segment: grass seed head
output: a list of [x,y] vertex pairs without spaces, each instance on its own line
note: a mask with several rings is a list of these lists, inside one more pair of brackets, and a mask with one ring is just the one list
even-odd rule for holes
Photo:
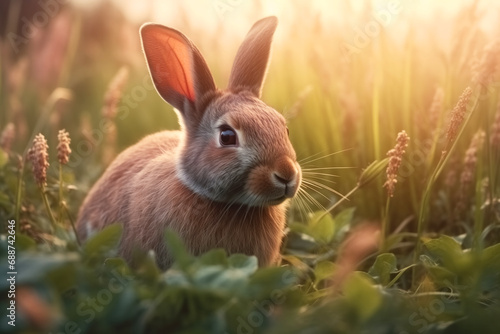
[[49,165],[48,160],[48,147],[47,142],[44,136],[40,133],[34,138],[32,147],[28,151],[27,155],[27,159],[32,163],[33,171],[36,183],[40,186],[46,186],[46,172]]
[[393,197],[395,188],[397,181],[397,177],[399,169],[401,165],[403,155],[408,144],[410,139],[406,132],[403,130],[398,134],[395,147],[387,152],[387,156],[389,156],[389,162],[386,171],[387,176],[387,180],[384,185],[387,189],[389,197]]
[[69,155],[71,154],[71,147],[70,149],[71,137],[70,139],[69,134],[64,128],[63,130],[59,130],[58,137],[58,147],[57,145],[58,159],[59,163],[64,165],[68,163],[69,159]]
[[109,85],[105,95],[102,111],[103,116],[108,119],[114,119],[116,115],[117,111],[117,106],[121,98],[123,89],[128,79],[128,71],[127,67],[121,67],[115,76],[114,76]]
[[486,88],[493,80],[495,74],[499,69],[499,64],[498,60],[500,57],[500,39],[492,42],[485,46],[483,52],[473,61],[472,66],[473,75],[472,80],[473,83],[478,86],[482,89]]
[[465,118],[469,101],[472,94],[472,89],[468,86],[463,92],[458,101],[451,114],[451,118],[447,133],[447,137],[448,143],[452,143],[455,139],[462,124]]

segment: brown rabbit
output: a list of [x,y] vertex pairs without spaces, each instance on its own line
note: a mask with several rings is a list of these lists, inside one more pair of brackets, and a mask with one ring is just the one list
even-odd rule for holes
[[202,55],[189,39],[174,29],[155,24],[146,24],[140,30],[144,52],[152,79],[159,94],[177,110],[182,131],[166,131],[150,135],[120,154],[90,191],[80,210],[77,226],[79,236],[86,239],[92,231],[99,230],[112,223],[119,222],[125,227],[120,252],[129,260],[134,247],[155,251],[159,265],[166,269],[172,261],[164,241],[164,232],[167,226],[178,233],[192,254],[200,254],[210,249],[220,247],[231,253],[242,253],[256,256],[263,267],[278,261],[288,200],[296,194],[301,182],[301,170],[289,139],[285,119],[277,112],[259,99],[268,63],[272,38],[277,25],[277,17],[267,17],[255,23],[238,50],[226,90],[218,90]]

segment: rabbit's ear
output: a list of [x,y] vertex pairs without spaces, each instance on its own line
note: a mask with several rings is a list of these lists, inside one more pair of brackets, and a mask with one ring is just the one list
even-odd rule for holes
[[260,98],[261,90],[264,80],[269,60],[272,38],[278,22],[276,16],[271,16],[258,21],[253,25],[239,49],[236,56],[231,72],[228,88],[232,90],[246,89],[253,93],[255,96]]
[[140,33],[144,52],[151,76],[157,90],[164,99],[182,113],[185,119],[195,115],[185,115],[192,112],[202,113],[199,107],[202,97],[208,92],[217,90],[215,84],[207,64],[199,51],[189,39],[178,31],[161,25],[153,24],[145,24],[140,28]]

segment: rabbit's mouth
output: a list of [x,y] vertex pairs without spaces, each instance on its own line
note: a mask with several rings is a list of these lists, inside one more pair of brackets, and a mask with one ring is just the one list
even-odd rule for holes
[[292,186],[287,186],[283,189],[279,189],[282,191],[282,194],[272,198],[265,200],[265,204],[263,205],[269,206],[278,205],[294,197],[298,190],[298,187],[295,185],[290,185]]
[[266,202],[266,206],[272,206],[281,204],[287,200],[288,199],[290,199],[290,197],[288,197],[285,195],[284,195],[280,197],[275,199],[270,200]]
[[242,200],[241,203],[254,207],[263,207],[274,206],[279,205],[294,197],[298,190],[294,187],[290,188],[287,187],[286,189],[280,188],[282,189],[275,189],[269,193],[262,193],[258,195],[256,194],[245,196],[245,199]]

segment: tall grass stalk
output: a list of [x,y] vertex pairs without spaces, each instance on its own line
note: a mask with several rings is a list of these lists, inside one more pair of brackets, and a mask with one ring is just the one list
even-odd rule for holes
[[66,203],[64,201],[63,206],[64,210],[69,220],[77,242],[78,246],[80,246],[82,245],[82,241],[81,241],[77,232],[75,222],[70,212]]
[[483,247],[481,236],[483,231],[484,223],[484,213],[483,206],[484,202],[483,193],[483,186],[484,186],[482,177],[483,173],[483,160],[478,158],[476,169],[475,199],[474,218],[473,246],[477,253],[481,251]]
[[46,190],[44,185],[40,185],[39,188],[41,192],[42,197],[47,214],[48,215],[51,222],[53,228],[55,229],[57,225],[57,222],[54,216],[47,197]]
[[22,195],[22,190],[23,180],[25,165],[25,157],[19,157],[19,164],[18,173],[17,188],[16,199],[15,210],[16,232],[20,231],[19,230],[20,218],[21,205]]
[[380,242],[380,249],[382,253],[386,252],[387,251],[387,247],[386,242],[388,235],[388,231],[390,227],[389,214],[389,213],[391,198],[392,197],[388,196],[385,207],[385,210],[382,219],[382,224]]
[[353,194],[362,187],[360,186],[359,182],[354,188],[350,190],[347,194],[342,197],[336,202],[326,209],[317,219],[317,221],[319,221],[329,213],[331,212],[350,197]]
[[388,165],[386,171],[386,181],[383,186],[387,189],[387,198],[384,212],[382,214],[382,226],[381,247],[383,251],[386,247],[385,242],[386,242],[387,232],[389,228],[389,215],[390,199],[394,196],[394,192],[398,181],[398,175],[402,160],[410,139],[405,130],[398,133],[395,146],[386,153],[389,158]]
[[62,168],[63,168],[61,163],[59,163],[59,208],[59,220],[62,225],[63,221],[63,213],[64,207],[63,188],[63,172]]
[[[449,149],[445,148],[433,172],[428,179],[426,187],[423,193],[419,213],[417,227],[417,237],[413,260],[416,263],[421,250],[421,240],[423,232],[426,228],[428,207],[432,189],[435,183],[456,147],[474,111],[478,104],[480,95],[478,91],[475,95],[473,93],[474,101],[471,107],[467,111],[467,115],[460,127],[458,133],[453,140]],[[416,270],[413,270],[412,285],[415,286],[416,280]]]

